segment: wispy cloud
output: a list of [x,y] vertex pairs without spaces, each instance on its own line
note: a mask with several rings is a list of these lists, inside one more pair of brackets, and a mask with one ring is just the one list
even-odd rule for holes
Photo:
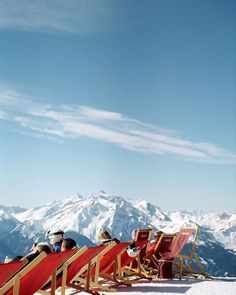
[[114,1],[106,0],[92,1],[94,0],[42,0],[38,1],[26,0],[0,0],[0,28],[5,29],[11,29],[29,31],[63,32],[79,34],[110,31],[114,29],[115,19],[117,8]]
[[8,114],[5,112],[0,110],[0,119],[5,119],[5,121],[8,117]]
[[20,132],[31,131],[33,135],[65,139],[77,139],[84,137],[109,143],[114,144],[124,149],[149,154],[167,155],[167,154],[197,162],[236,165],[236,154],[230,151],[206,142],[194,142],[179,137],[175,131],[171,130],[167,130],[154,125],[150,125],[128,117],[120,113],[113,112],[92,108],[88,106],[68,105],[54,105],[37,103],[14,90],[2,86],[0,89],[0,119],[9,121],[18,126]]

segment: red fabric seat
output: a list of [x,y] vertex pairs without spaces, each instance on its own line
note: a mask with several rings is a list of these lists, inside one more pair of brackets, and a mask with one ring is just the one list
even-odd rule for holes
[[172,278],[172,269],[174,260],[183,248],[192,234],[195,229],[187,228],[188,229],[183,229],[175,235],[171,235],[163,234],[162,235],[156,244],[155,248],[152,254],[151,254],[149,262],[148,261],[147,266],[156,269],[158,274],[158,278]]
[[[84,267],[89,263],[95,258],[96,258],[99,253],[105,249],[105,246],[95,246],[93,247],[89,247],[80,255],[75,259],[71,258],[72,262],[68,265],[67,272],[66,283],[69,284],[77,275],[81,270]],[[57,280],[56,285],[57,287],[61,286],[62,282],[62,278],[61,278]],[[87,273],[83,273],[84,277],[86,274]]]
[[1,263],[0,266],[0,287],[7,281],[17,272],[21,269],[26,262],[27,261],[14,261],[6,263]]
[[66,252],[54,253],[47,254],[43,252],[30,263],[26,266],[19,272],[9,281],[0,289],[0,293],[6,295],[18,294],[21,295],[31,295],[38,291],[47,281],[60,265],[64,263],[64,261],[74,253],[75,253],[75,250],[70,250]]

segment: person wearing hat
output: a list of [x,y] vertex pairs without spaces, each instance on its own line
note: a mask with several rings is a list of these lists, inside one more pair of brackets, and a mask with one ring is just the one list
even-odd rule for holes
[[53,247],[53,251],[56,252],[61,252],[61,246],[64,239],[64,231],[59,229],[57,230],[49,230],[46,235],[49,240],[50,245]]

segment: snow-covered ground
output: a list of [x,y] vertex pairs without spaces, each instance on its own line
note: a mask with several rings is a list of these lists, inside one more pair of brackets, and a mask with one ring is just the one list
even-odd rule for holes
[[[236,278],[232,279],[215,279],[206,281],[193,279],[186,279],[181,281],[177,280],[173,280],[146,282],[140,282],[135,284],[131,287],[119,287],[117,292],[100,292],[101,294],[118,295],[151,295],[155,294],[168,295],[179,295],[183,294],[188,295],[236,295]],[[76,290],[68,289],[65,295],[76,294],[75,291]],[[86,295],[89,293],[81,292],[80,291],[79,295]],[[56,293],[60,295],[60,292]]]

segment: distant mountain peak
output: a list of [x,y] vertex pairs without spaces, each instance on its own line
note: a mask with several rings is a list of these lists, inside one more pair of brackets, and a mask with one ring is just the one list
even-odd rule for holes
[[0,209],[4,210],[4,211],[9,213],[11,214],[23,212],[27,210],[27,209],[16,206],[6,206],[0,205]]
[[109,196],[104,190],[100,190],[98,194],[100,196],[106,196],[104,197],[108,196],[107,197]]

